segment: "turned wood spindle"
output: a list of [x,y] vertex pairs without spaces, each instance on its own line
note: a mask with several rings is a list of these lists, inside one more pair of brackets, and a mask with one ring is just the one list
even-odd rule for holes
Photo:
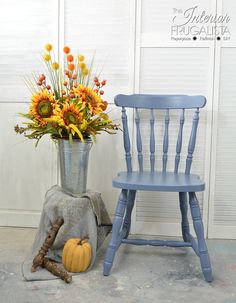
[[49,249],[52,245],[55,239],[60,228],[63,224],[64,222],[63,218],[58,218],[54,223],[51,228],[45,240],[38,253],[34,258],[33,260],[33,264],[31,268],[31,272],[35,272],[36,271],[38,266],[42,266],[44,261],[44,258],[47,253]]
[[44,257],[43,260],[42,267],[46,269],[54,275],[59,277],[64,281],[67,283],[70,283],[72,281],[72,277],[65,271],[61,268],[53,261],[49,260],[48,258]]

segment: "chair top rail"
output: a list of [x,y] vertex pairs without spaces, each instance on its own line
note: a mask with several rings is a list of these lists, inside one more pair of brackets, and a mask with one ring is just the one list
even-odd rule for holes
[[115,103],[117,106],[124,107],[132,108],[155,109],[186,109],[201,108],[205,106],[206,102],[206,98],[200,95],[196,96],[180,95],[160,95],[144,94],[140,94],[126,95],[120,94],[115,97]]

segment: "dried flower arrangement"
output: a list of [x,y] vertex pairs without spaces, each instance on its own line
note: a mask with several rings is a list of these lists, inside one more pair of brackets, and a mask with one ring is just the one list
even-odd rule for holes
[[82,141],[87,138],[92,137],[96,142],[96,135],[103,131],[113,135],[118,127],[109,117],[106,111],[108,103],[102,99],[104,92],[103,88],[106,84],[106,80],[100,81],[97,76],[92,77],[93,58],[89,66],[85,63],[85,59],[84,55],[80,54],[76,57],[72,55],[69,47],[65,46],[63,50],[64,54],[64,61],[61,65],[53,53],[53,46],[50,44],[46,44],[43,59],[47,69],[47,74],[35,75],[31,78],[26,78],[26,83],[32,95],[29,111],[20,115],[30,120],[30,122],[25,122],[23,127],[16,125],[14,130],[18,133],[22,133],[28,138],[37,140],[35,145],[46,134],[50,134],[52,138],[67,138],[72,143],[73,139],[79,139]]

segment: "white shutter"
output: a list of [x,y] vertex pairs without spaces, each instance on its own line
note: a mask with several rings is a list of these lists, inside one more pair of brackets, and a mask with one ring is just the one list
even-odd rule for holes
[[[71,46],[72,54],[83,53],[88,64],[95,52],[94,67],[94,71],[101,72],[101,78],[107,80],[107,84],[104,88],[104,99],[110,103],[108,111],[117,124],[121,123],[121,110],[113,104],[113,99],[116,94],[122,94],[132,93],[133,87],[134,45],[135,19],[135,8],[134,1],[120,0],[105,0],[101,1],[91,0],[87,1],[79,0],[65,0],[64,11],[64,20],[65,44]],[[123,146],[122,132],[119,130],[117,135],[101,134],[97,136],[97,143],[93,145],[90,155],[88,179],[88,187],[94,190],[101,192],[107,207],[110,214],[113,215],[118,198],[119,190],[112,188],[112,180],[120,170],[125,169],[125,164]],[[132,129],[132,115],[129,120]]]
[[[162,47],[166,45],[175,45],[176,41],[171,39],[171,25],[174,25],[173,21],[173,17],[177,16],[178,20],[186,21],[186,19],[183,19],[183,14],[186,10],[197,6],[196,13],[201,13],[201,11],[205,10],[214,14],[216,4],[216,0],[183,0],[179,1],[173,0],[164,1],[158,0],[137,0],[138,4],[138,16],[140,23],[140,27],[139,31],[141,34],[141,41],[144,46],[149,40],[154,45],[158,44]],[[206,41],[201,41],[193,41],[193,45],[197,47],[200,45],[206,45],[209,43]],[[185,43],[191,44],[189,43],[192,41],[182,42],[178,42],[180,47],[185,46]],[[193,21],[190,26],[196,25]],[[185,37],[191,37],[190,35]]]
[[29,102],[30,95],[23,81],[25,75],[30,75],[34,72],[39,73],[43,66],[41,60],[44,45],[48,42],[50,42],[57,46],[57,21],[58,11],[57,0],[53,0],[49,1],[45,0],[39,1],[24,0],[18,1],[11,0],[5,1],[1,0],[0,21],[0,37],[1,41],[0,56],[0,98],[1,102]]
[[17,114],[17,113],[26,111],[29,105],[25,103],[30,101],[30,95],[27,88],[23,82],[23,76],[29,74],[33,71],[38,72],[42,70],[41,57],[44,44],[50,42],[56,45],[57,33],[58,8],[57,1],[49,1],[45,0],[39,1],[24,0],[18,1],[9,0],[7,1],[0,1],[1,6],[0,15],[0,37],[1,41],[0,54],[0,136],[1,140],[0,149],[0,170],[1,174],[0,189],[1,193],[0,208],[0,225],[19,226],[37,226],[45,193],[51,186],[56,183],[56,159],[55,150],[49,140],[42,140],[37,149],[34,146],[34,141],[29,141],[14,132],[14,125],[23,121]]
[[218,8],[218,13],[227,13],[231,19],[228,25],[232,37],[228,40],[224,40],[217,43],[216,52],[215,92],[214,117],[214,129],[212,147],[212,175],[209,217],[209,237],[216,238],[236,238],[236,190],[235,186],[236,182],[236,139],[235,135],[236,131],[236,105],[235,101],[236,91],[236,2],[232,0],[223,0],[221,4]]
[[[141,93],[205,95],[208,99],[208,103],[206,108],[200,111],[200,120],[198,131],[196,148],[194,154],[193,166],[191,172],[199,174],[207,183],[206,193],[197,193],[200,202],[203,214],[205,226],[207,222],[208,196],[209,181],[208,176],[210,167],[208,161],[210,150],[209,134],[207,129],[212,103],[213,68],[214,60],[214,42],[195,43],[194,41],[177,42],[170,39],[170,27],[172,23],[173,13],[173,8],[176,8],[176,1],[151,1],[143,0],[139,2],[138,14],[140,23],[140,31],[137,35],[137,65],[139,64],[136,74],[136,91]],[[136,212],[133,217],[134,222],[132,232],[136,233],[170,235],[177,236],[181,235],[179,202],[177,193],[169,193],[139,192],[137,196]],[[176,143],[179,124],[179,117],[176,111],[172,111],[170,118],[170,134],[169,159],[169,170],[173,170]],[[162,170],[161,164],[164,120],[163,113],[156,112],[156,130],[155,134],[157,143],[156,145],[157,169]],[[180,167],[180,171],[184,169],[188,141],[191,128],[192,116],[193,111],[189,111],[186,118],[182,157],[182,163]],[[149,149],[149,125],[148,116],[146,116],[146,120],[142,125],[143,130],[146,134],[144,144],[145,155],[148,157]],[[177,8],[185,10],[195,4],[193,1],[181,1]],[[203,9],[215,9],[211,1],[201,1],[197,3]]]
[[94,71],[102,72],[101,74],[102,78],[107,79],[107,85],[105,88],[106,95],[105,96],[109,103],[113,103],[113,99],[116,94],[123,93],[130,93],[132,90],[132,73],[133,59],[134,23],[134,1],[120,0],[122,1],[110,0],[97,1],[93,0],[86,1],[80,0],[65,0],[65,44],[71,45],[73,52],[81,52],[85,54],[88,64],[95,53],[94,67]]
[[[120,190],[112,187],[112,179],[116,176],[119,171],[125,171],[126,167],[124,154],[123,147],[123,133],[119,130],[116,135],[110,135],[106,133],[97,136],[97,143],[93,144],[90,154],[89,164],[88,179],[88,188],[101,192],[108,211],[111,216],[113,216],[118,199],[119,194]],[[120,108],[117,108],[114,104],[110,104],[110,117],[115,121],[121,125],[121,112]],[[132,112],[127,109],[127,113],[131,118],[128,122],[131,126],[131,135],[132,133]]]
[[221,64],[220,87],[219,97],[218,114],[217,137],[216,157],[215,178],[215,185],[214,202],[215,206],[214,215],[214,225],[221,226],[232,226],[232,233],[235,233],[236,238],[236,190],[235,186],[236,180],[236,138],[235,134],[236,130],[236,105],[235,101],[236,91],[236,48],[222,48],[221,53]]

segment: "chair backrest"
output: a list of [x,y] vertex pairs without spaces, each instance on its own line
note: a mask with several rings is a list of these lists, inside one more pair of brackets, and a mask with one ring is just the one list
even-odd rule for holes
[[130,108],[134,108],[135,112],[136,136],[136,143],[138,158],[139,170],[143,172],[143,165],[142,142],[140,127],[140,116],[139,109],[150,109],[150,168],[153,173],[155,169],[155,138],[154,127],[155,121],[154,114],[154,110],[165,110],[164,129],[163,145],[162,164],[162,171],[166,173],[168,156],[169,136],[169,126],[170,118],[169,111],[173,109],[178,109],[181,111],[179,121],[179,129],[176,144],[176,151],[174,167],[174,172],[178,173],[183,136],[183,130],[185,119],[185,109],[196,109],[193,116],[191,132],[188,145],[188,152],[186,160],[185,173],[189,175],[192,163],[193,154],[195,147],[198,123],[199,119],[199,109],[205,106],[206,102],[206,98],[202,96],[172,95],[154,95],[144,94],[122,95],[120,94],[115,97],[115,104],[120,107],[122,107],[122,115],[123,133],[124,145],[127,169],[128,172],[132,172],[132,167],[131,148],[126,111],[126,107]]

